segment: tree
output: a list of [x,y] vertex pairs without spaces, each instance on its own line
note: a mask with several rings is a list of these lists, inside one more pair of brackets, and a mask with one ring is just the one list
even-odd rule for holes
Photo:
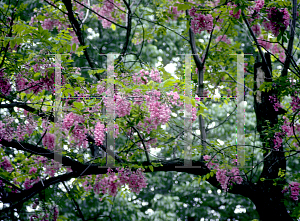
[[[201,176],[199,182],[206,181],[215,188],[250,199],[254,204],[261,220],[279,219],[290,220],[300,217],[299,192],[298,140],[299,126],[297,117],[299,112],[298,79],[300,74],[297,32],[297,1],[286,2],[280,1],[181,1],[177,2],[163,1],[86,1],[70,0],[54,1],[46,0],[41,3],[37,1],[3,1],[1,15],[1,89],[0,149],[1,155],[1,201],[9,205],[1,210],[3,217],[15,220],[14,209],[20,213],[26,210],[25,205],[40,204],[44,213],[31,215],[31,219],[58,219],[58,207],[50,204],[49,190],[56,191],[50,185],[63,184],[69,190],[67,181],[74,178],[78,196],[89,193],[107,202],[111,202],[110,196],[115,196],[122,185],[127,185],[132,192],[138,193],[147,186],[144,173],[164,171],[174,171]],[[207,108],[215,104],[213,99],[203,99],[212,94],[217,87],[223,96],[237,96],[237,100],[219,99],[220,107],[232,107],[232,101],[240,111],[242,102],[241,87],[247,96],[247,102],[254,107],[248,113],[255,114],[256,121],[254,125],[245,126],[245,144],[235,143],[232,113],[223,117]],[[192,54],[192,94],[198,95],[189,97],[186,83],[189,65],[180,55],[175,78],[163,68],[177,54]],[[244,86],[233,76],[243,73],[240,57],[247,53],[254,54],[247,61]],[[187,138],[186,124],[193,123],[192,141]],[[164,159],[158,160],[149,152],[155,146]],[[161,56],[163,65],[155,68],[156,56]],[[78,205],[73,197],[79,218],[85,219]],[[209,120],[221,122],[216,126],[211,126]],[[190,150],[184,148],[187,141],[193,146]],[[183,108],[189,112],[183,120]],[[230,162],[238,156],[239,164]],[[194,167],[181,167],[191,162]],[[163,129],[160,125],[167,125],[168,129]],[[115,58],[108,53],[117,53]],[[261,141],[257,145],[256,137]]]

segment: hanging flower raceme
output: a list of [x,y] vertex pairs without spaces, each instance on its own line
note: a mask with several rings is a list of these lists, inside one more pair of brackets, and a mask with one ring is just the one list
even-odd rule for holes
[[218,36],[216,40],[217,42],[222,41],[228,44],[232,44],[231,43],[230,39],[227,38],[227,35],[221,35],[219,36]]
[[11,86],[10,82],[6,79],[4,77],[4,72],[2,68],[0,71],[0,93],[6,96],[9,95],[9,94],[11,90]]
[[256,24],[252,26],[252,29],[255,35],[259,36],[261,33],[261,28],[259,24]]
[[[213,169],[212,168],[217,170],[216,177],[217,181],[221,184],[221,186],[224,191],[228,191],[228,185],[233,185],[233,182],[240,184],[243,182],[242,176],[241,178],[240,172],[238,168],[234,167],[231,170],[221,169],[217,163],[213,163],[210,156],[208,155],[204,155],[206,156],[203,156],[204,161],[208,162],[206,164],[206,165],[209,169]],[[212,160],[216,160],[215,158]]]
[[233,10],[229,10],[229,13],[233,18],[238,19],[240,18],[241,13],[241,9],[240,9],[235,13],[234,14],[234,9],[238,6],[236,5],[231,3],[227,3],[227,6],[232,7]]
[[[119,190],[121,186],[123,186],[127,184],[130,190],[135,193],[139,194],[142,189],[146,187],[147,187],[146,179],[143,173],[143,170],[139,168],[137,171],[131,171],[130,169],[118,168],[117,169],[118,173],[113,172],[110,168],[106,171],[108,171],[105,176],[101,174],[96,176],[95,182],[93,186],[93,191],[97,194],[108,194],[112,196],[116,196],[118,191]],[[92,180],[90,175],[85,177],[86,181],[83,184],[86,191],[88,191],[92,189],[92,187],[87,185],[88,182],[89,184]],[[100,198],[101,202],[102,198]]]
[[54,134],[46,133],[45,136],[44,136],[42,141],[44,146],[48,148],[50,150],[54,150],[55,144],[55,136]]
[[213,19],[212,15],[209,14],[205,15],[200,13],[196,13],[196,9],[194,8],[193,7],[190,11],[190,15],[192,16],[191,27],[194,33],[198,33],[199,34],[203,31],[207,30],[208,34],[209,33],[212,31],[213,27]]
[[103,145],[103,143],[105,136],[105,125],[100,122],[97,122],[96,126],[95,127],[94,133],[95,141],[96,145]]
[[280,30],[283,31],[285,31],[289,25],[289,21],[290,17],[287,9],[286,8],[282,9],[277,9],[276,7],[272,7],[267,9],[268,14],[267,17],[269,20],[269,22],[265,21],[263,23],[264,26],[267,31],[271,31],[274,36],[278,36]]
[[300,188],[299,185],[300,187],[300,183],[296,182],[291,182],[293,183],[289,184],[289,186],[284,188],[282,191],[282,193],[286,193],[290,191],[291,191],[291,193],[290,197],[295,201],[299,200],[298,199],[299,192]]

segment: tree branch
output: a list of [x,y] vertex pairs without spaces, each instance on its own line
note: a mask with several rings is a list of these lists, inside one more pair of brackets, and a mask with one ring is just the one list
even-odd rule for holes
[[254,33],[250,26],[248,21],[243,11],[242,10],[242,15],[243,19],[247,26],[248,30],[249,30],[251,35],[253,38],[258,49],[262,59],[264,66],[265,68],[266,66],[266,72],[267,72],[266,74],[268,78],[271,78],[272,74],[271,76],[271,70],[270,72],[269,67],[267,63],[264,55],[261,49],[260,45],[257,40],[257,38],[256,38]]
[[[68,16],[69,20],[72,25],[75,32],[81,45],[83,46],[85,45],[83,35],[81,30],[80,25],[74,16],[72,8],[72,5],[71,0],[62,0],[68,12]],[[94,66],[92,62],[86,49],[85,47],[84,52],[84,54],[88,62],[90,67],[93,68],[94,68]],[[76,0],[74,1],[78,2]]]
[[282,75],[283,77],[287,76],[287,74],[291,59],[293,57],[292,52],[294,40],[295,32],[296,23],[297,15],[297,0],[292,0],[293,2],[293,7],[292,14],[293,18],[292,23],[290,26],[290,37],[288,45],[288,48],[286,54],[286,59],[284,65],[284,67],[282,71]]
[[[76,208],[79,213],[80,218],[84,221],[85,221],[84,215],[83,214],[78,204],[74,198],[72,196],[72,200],[75,205]],[[67,191],[69,195],[71,195],[70,192],[69,188],[67,187],[64,181],[62,183]]]
[[[113,21],[97,13],[97,12],[90,8],[80,2],[76,0],[73,0],[84,7],[89,10],[96,14],[98,16],[112,23],[113,24],[114,24],[119,27],[122,28],[126,29],[126,27],[118,24],[119,23],[116,23]],[[63,0],[64,3],[66,0]]]

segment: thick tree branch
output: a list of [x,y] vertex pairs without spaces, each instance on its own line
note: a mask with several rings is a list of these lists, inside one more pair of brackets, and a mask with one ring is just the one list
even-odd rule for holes
[[[84,46],[85,46],[84,39],[80,26],[79,22],[77,20],[74,16],[74,13],[73,13],[71,0],[62,0],[68,12],[68,16],[69,20],[72,25],[75,32],[81,45]],[[84,54],[88,62],[90,67],[93,68],[94,68],[94,64],[92,62],[86,49],[85,47],[84,52]],[[100,80],[99,78],[98,80]]]
[[35,109],[36,108],[33,108],[24,103],[18,102],[13,102],[9,104],[0,104],[0,109],[3,108],[9,108],[18,107],[30,112],[34,114],[36,114],[40,117],[45,119],[49,119],[50,121],[54,122],[54,118],[53,114],[49,115],[45,114],[45,113]]
[[125,0],[123,1],[127,8],[128,13],[127,14],[127,20],[126,35],[125,42],[121,53],[116,60],[116,63],[119,63],[121,60],[124,55],[125,57],[125,54],[128,48],[129,42],[132,26],[132,16],[130,7],[128,3]]
[[[48,179],[43,182],[38,182],[31,188],[27,190],[22,191],[22,193],[10,193],[9,197],[10,201],[12,198],[16,203],[9,207],[1,210],[1,212],[6,212],[11,209],[14,208],[30,199],[36,194],[52,185],[66,181],[70,180],[72,178],[76,178],[80,176],[95,174],[103,174],[107,173],[107,168],[99,168],[98,165],[89,165],[91,166],[82,173],[78,172],[74,172],[68,173],[54,177]],[[193,160],[193,166],[201,166],[201,168],[189,168],[191,167],[183,168],[176,168],[179,166],[184,166],[184,159],[174,159],[172,160],[166,160],[152,161],[155,163],[160,163],[164,166],[155,167],[153,171],[168,171],[185,172],[191,174],[203,176],[210,172],[210,171],[206,166],[201,160]],[[244,180],[243,183],[238,185],[234,185],[232,189],[228,191],[229,193],[238,194],[248,197],[251,191],[254,186]],[[208,178],[207,180],[210,184],[219,189],[221,189],[221,187],[215,176]],[[145,162],[130,162],[135,165],[140,164],[145,166],[149,164],[146,160]],[[144,172],[151,172],[150,168],[146,168]],[[119,172],[114,168],[112,168],[113,172]],[[7,203],[8,198],[2,200]]]
[[243,19],[247,26],[248,30],[249,30],[251,35],[253,38],[258,49],[263,62],[264,66],[266,69],[266,77],[270,78],[272,76],[271,73],[271,72],[267,63],[264,55],[261,49],[260,44],[259,44],[255,35],[251,27],[250,26],[248,21],[243,11],[242,10],[242,15]]
[[[190,40],[189,41],[192,51],[193,57],[197,67],[198,71],[198,96],[201,97],[203,96],[204,85],[203,80],[204,82],[204,75],[203,71],[204,67],[204,62],[201,61],[198,54],[195,41],[195,36],[190,26],[189,31],[189,36]],[[202,115],[200,115],[198,116],[199,124],[199,129],[201,133],[201,142],[203,150],[204,153],[206,149],[206,138],[205,123],[203,118]],[[206,57],[208,52],[208,48],[209,48],[212,36],[212,32],[210,38],[210,39],[204,57]],[[186,11],[186,15],[189,15],[189,13],[187,9]]]
[[292,17],[293,15],[292,24],[290,24],[290,37],[288,45],[288,48],[286,52],[286,59],[284,65],[284,67],[282,71],[282,75],[283,77],[287,76],[288,69],[292,58],[292,52],[294,40],[296,24],[297,14],[297,0],[292,0],[293,4]]
[[66,15],[69,14],[65,12],[51,2],[50,2],[46,0],[44,0],[45,2],[52,6],[60,11],[64,14]]

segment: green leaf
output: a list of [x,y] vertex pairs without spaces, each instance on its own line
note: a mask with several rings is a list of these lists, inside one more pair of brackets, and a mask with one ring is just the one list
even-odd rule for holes
[[166,88],[174,85],[176,81],[174,78],[170,78],[161,83],[161,87],[164,88]]
[[277,37],[277,41],[279,42],[281,40],[282,34],[280,33]]
[[116,30],[116,26],[113,24],[112,23],[111,27],[114,32]]
[[206,179],[209,179],[210,175],[209,173],[207,174],[206,175]]
[[40,73],[38,72],[36,74],[35,72],[33,79],[34,77],[35,82],[36,81],[39,79]]
[[193,106],[194,108],[196,104],[195,105],[195,100],[193,99],[191,99],[191,102]]
[[12,50],[15,46],[16,44],[16,39],[14,39],[10,41],[10,46]]
[[176,9],[179,11],[184,10],[188,10],[192,8],[192,5],[182,4],[177,3],[173,5],[178,8]]
[[239,7],[235,7],[234,11],[233,9],[233,14],[236,14],[239,10],[240,8]]
[[152,165],[150,165],[149,168],[153,173],[154,171],[154,169]]
[[283,42],[286,43],[287,43],[287,38],[284,36],[282,36]]
[[72,49],[75,53],[76,49],[76,45],[75,42],[72,46]]
[[68,43],[66,46],[67,47],[67,51],[71,51],[71,47]]

